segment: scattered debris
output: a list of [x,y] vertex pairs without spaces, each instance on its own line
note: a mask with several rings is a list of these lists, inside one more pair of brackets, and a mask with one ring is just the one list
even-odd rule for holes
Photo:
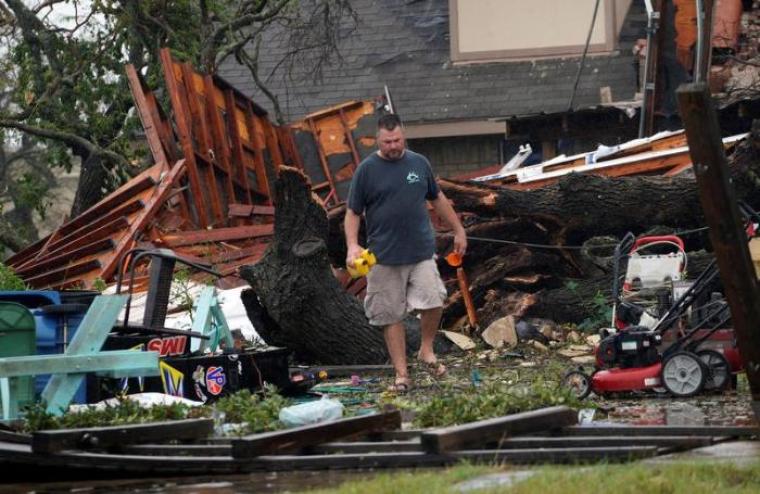
[[506,316],[490,324],[481,335],[485,342],[494,348],[500,348],[504,346],[511,348],[516,347],[518,340],[518,335],[515,326],[514,316]]

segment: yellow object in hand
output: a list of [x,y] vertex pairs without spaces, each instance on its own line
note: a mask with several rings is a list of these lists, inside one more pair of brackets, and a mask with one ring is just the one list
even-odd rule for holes
[[354,278],[362,277],[367,275],[372,267],[377,263],[376,258],[374,254],[366,248],[361,253],[358,258],[354,259],[352,264],[347,266],[347,269],[350,275]]

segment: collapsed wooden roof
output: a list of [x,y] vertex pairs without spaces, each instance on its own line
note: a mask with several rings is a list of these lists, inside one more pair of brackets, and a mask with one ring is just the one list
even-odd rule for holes
[[35,289],[90,288],[96,280],[113,281],[124,253],[138,246],[167,247],[181,255],[208,263],[226,275],[233,274],[239,265],[255,262],[261,257],[272,235],[273,212],[270,187],[281,165],[300,167],[310,177],[314,190],[328,210],[341,204],[346,197],[353,171],[374,145],[375,103],[367,101],[353,101],[312,114],[291,125],[279,126],[269,121],[264,110],[219,77],[198,73],[188,64],[173,60],[167,48],[160,53],[171,108],[170,117],[160,106],[156,96],[132,66],[125,67],[133,96],[155,164],[86,211],[57,228],[53,233],[14,255],[6,261],[27,284]]
[[[587,174],[615,177],[650,175],[675,176],[691,168],[692,164],[684,130],[662,132],[646,138],[637,139],[612,147],[601,146],[595,151],[569,156],[562,155],[542,163],[502,172],[502,164],[453,177],[458,180],[473,180],[516,190],[532,190],[556,183],[562,177],[571,173]],[[747,134],[741,134],[723,139],[724,145],[727,150],[731,148]]]

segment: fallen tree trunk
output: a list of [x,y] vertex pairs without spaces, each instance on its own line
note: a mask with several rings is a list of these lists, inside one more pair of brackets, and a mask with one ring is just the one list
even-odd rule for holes
[[[705,224],[693,176],[664,177],[660,176],[644,176],[613,178],[587,174],[583,175],[571,173],[562,178],[558,183],[534,190],[523,191],[491,186],[474,182],[461,182],[445,179],[438,179],[440,187],[453,202],[458,212],[476,214],[479,220],[517,217],[524,221],[533,221],[543,225],[556,240],[578,243],[597,235],[622,235],[629,231],[639,233],[657,225],[680,229],[700,227]],[[760,203],[760,153],[758,149],[760,136],[753,134],[738,145],[729,158],[731,171],[738,198],[756,206]]]
[[359,301],[343,290],[331,270],[326,248],[327,220],[325,209],[313,199],[308,180],[299,170],[292,168],[281,168],[274,190],[275,216],[274,239],[262,260],[254,265],[243,266],[239,273],[251,286],[267,315],[277,325],[257,328],[266,342],[289,347],[302,358],[312,362],[332,365],[343,364],[378,364],[387,360],[382,333],[368,324]]
[[[253,289],[243,293],[242,297],[247,313],[258,333],[269,345],[291,348],[300,362],[325,365],[378,364],[387,362],[386,347],[381,329],[369,325],[360,302],[343,289],[334,275],[327,255],[328,221],[324,208],[314,200],[308,179],[299,169],[282,167],[275,185],[274,195],[275,211],[274,239],[263,258],[256,264],[240,268],[240,276],[248,282]],[[419,348],[419,325],[415,318],[407,318],[407,349],[410,354]],[[446,350],[445,344],[437,339],[436,351]]]

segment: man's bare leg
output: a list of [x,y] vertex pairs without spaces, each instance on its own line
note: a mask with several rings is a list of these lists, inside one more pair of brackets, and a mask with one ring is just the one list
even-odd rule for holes
[[[418,353],[418,359],[426,363],[435,363],[437,360],[433,347],[433,342],[439,326],[442,314],[442,307],[421,311],[421,342],[420,349]],[[442,376],[446,371],[444,364],[440,364],[433,369],[432,373],[438,377]]]
[[384,336],[389,354],[396,373],[396,384],[403,383],[408,385],[408,374],[406,354],[406,349],[405,328],[403,322],[399,322],[384,327]]

